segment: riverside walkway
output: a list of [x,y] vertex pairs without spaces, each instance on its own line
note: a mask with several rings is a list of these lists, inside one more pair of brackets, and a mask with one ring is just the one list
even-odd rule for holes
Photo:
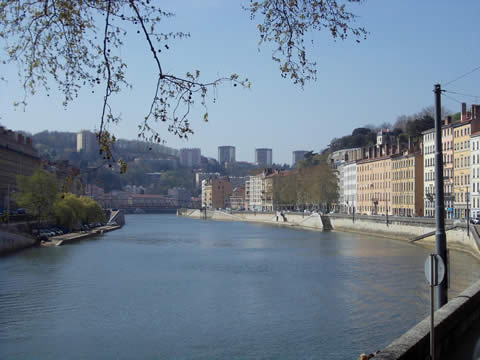
[[93,236],[102,234],[106,232],[112,231],[120,228],[120,225],[113,225],[109,226],[107,225],[105,226],[98,227],[92,230],[79,232],[75,232],[56,236],[50,238],[49,241],[42,241],[40,245],[46,247],[55,246],[59,246],[65,243],[77,241]]

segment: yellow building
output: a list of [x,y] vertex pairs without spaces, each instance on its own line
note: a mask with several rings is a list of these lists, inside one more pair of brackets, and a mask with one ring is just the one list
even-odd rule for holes
[[16,188],[17,184],[16,179],[17,175],[23,175],[27,176],[32,175],[35,170],[40,167],[40,159],[36,150],[32,145],[31,139],[20,134],[15,134],[13,131],[0,127],[0,208],[7,208],[7,203],[10,198],[7,191],[13,192]]
[[455,125],[453,129],[454,155],[454,218],[465,218],[467,203],[467,199],[469,195],[470,175],[470,144],[471,124],[471,120],[464,120]]
[[391,164],[392,168],[392,205],[393,215],[400,216],[424,216],[423,199],[423,156],[420,152],[414,154],[399,154],[393,155]]
[[392,214],[391,199],[391,164],[392,162],[391,155],[383,157],[359,161],[357,164],[357,171],[356,175],[357,183],[357,203],[356,210],[359,214],[372,215],[381,215]]

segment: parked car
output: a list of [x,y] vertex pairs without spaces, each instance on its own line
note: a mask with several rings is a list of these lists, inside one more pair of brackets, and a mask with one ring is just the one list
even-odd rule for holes
[[471,218],[470,221],[470,223],[475,224],[480,224],[480,218]]

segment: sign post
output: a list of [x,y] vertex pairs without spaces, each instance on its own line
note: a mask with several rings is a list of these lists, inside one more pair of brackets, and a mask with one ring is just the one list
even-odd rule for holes
[[435,295],[434,287],[442,283],[445,275],[445,266],[441,257],[435,254],[432,254],[427,257],[424,268],[426,278],[430,285],[430,352],[430,356],[431,360],[436,360],[435,343],[435,335],[434,318],[435,304],[434,293]]

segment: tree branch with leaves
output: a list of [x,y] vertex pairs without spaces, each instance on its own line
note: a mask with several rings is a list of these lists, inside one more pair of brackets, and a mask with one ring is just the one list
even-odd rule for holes
[[[100,144],[100,151],[105,160],[112,160],[115,138],[110,129],[110,125],[118,123],[120,117],[111,104],[111,98],[123,89],[131,88],[132,84],[127,77],[127,65],[119,50],[126,45],[128,31],[142,35],[156,68],[155,85],[150,104],[138,126],[138,138],[157,143],[164,142],[164,138],[156,123],[166,123],[168,131],[181,138],[188,138],[193,132],[191,124],[191,108],[198,103],[203,109],[202,121],[209,121],[208,108],[209,94],[216,92],[218,87],[226,83],[245,88],[251,87],[248,79],[233,74],[206,81],[201,79],[200,70],[195,69],[182,74],[164,72],[167,56],[161,51],[168,50],[170,41],[189,37],[190,33],[178,32],[160,32],[165,20],[174,17],[173,13],[159,8],[158,2],[147,0],[0,0],[0,38],[5,42],[4,51],[0,56],[2,62],[18,64],[18,75],[22,82],[24,98],[16,102],[16,106],[26,106],[28,97],[43,89],[49,94],[55,85],[62,94],[65,107],[80,95],[80,90],[86,87],[95,93],[100,85],[104,88],[103,103],[97,136]],[[359,0],[346,0],[345,4],[332,0],[265,0],[252,2],[245,8],[253,19],[259,19],[259,46],[269,42],[274,44],[272,59],[279,63],[282,77],[288,78],[303,87],[307,81],[316,78],[315,62],[307,56],[305,37],[308,32],[328,29],[334,39],[346,39],[350,34],[358,41],[366,36],[365,28],[352,26],[357,17],[348,10],[346,4],[362,2]],[[120,160],[121,170],[127,165]]]

